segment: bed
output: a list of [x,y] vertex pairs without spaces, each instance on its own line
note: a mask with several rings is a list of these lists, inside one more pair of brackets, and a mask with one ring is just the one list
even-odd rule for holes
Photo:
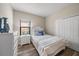
[[56,36],[47,35],[43,35],[41,36],[32,36],[32,40],[31,40],[33,44],[38,52],[40,56],[48,56],[53,55],[54,56],[55,55],[62,50],[65,49],[65,40],[60,37]]

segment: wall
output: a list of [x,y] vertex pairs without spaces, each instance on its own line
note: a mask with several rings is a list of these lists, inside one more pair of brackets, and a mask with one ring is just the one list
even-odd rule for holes
[[13,16],[14,20],[13,23],[14,21],[13,25],[14,23],[14,31],[19,31],[20,30],[19,26],[20,28],[20,20],[27,21],[31,21],[32,28],[36,26],[40,26],[44,28],[45,26],[45,21],[43,17],[38,16],[31,14],[23,12],[17,11],[14,10],[14,15],[13,13],[14,17]]
[[8,22],[10,29],[9,33],[10,32],[13,32],[13,11],[10,5],[11,4],[3,3],[1,4],[0,2],[0,16],[4,16],[8,18]]
[[75,15],[79,15],[79,4],[75,3],[77,4],[70,4],[70,5],[65,7],[59,11],[54,14],[52,14],[52,15],[47,17],[46,20],[46,32],[49,34],[55,35],[55,29],[56,31],[55,26],[55,21],[60,19],[64,18]]

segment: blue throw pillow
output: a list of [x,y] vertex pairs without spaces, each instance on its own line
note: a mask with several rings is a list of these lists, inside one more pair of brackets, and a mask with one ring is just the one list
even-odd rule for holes
[[37,34],[35,35],[39,36],[44,35],[44,32],[43,31],[39,31],[35,33]]
[[43,31],[39,31],[40,36],[41,35],[44,35]]

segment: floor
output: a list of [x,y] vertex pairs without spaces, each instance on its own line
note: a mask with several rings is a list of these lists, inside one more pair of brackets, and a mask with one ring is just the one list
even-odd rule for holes
[[28,45],[19,46],[18,49],[18,56],[38,56],[38,53],[32,44],[28,44]]
[[[18,49],[18,56],[39,56],[39,55],[34,46],[32,45],[34,44],[29,44],[27,45],[19,46]],[[79,52],[73,50],[69,48],[66,48],[66,49],[58,53],[56,56],[79,56]],[[52,57],[52,54],[51,55]]]

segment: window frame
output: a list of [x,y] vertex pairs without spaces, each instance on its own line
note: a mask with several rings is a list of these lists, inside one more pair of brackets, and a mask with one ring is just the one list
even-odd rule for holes
[[31,21],[26,21],[24,22],[29,23],[29,26],[21,26],[21,23],[25,21],[20,20],[20,35],[22,35],[21,27],[22,28],[28,28],[29,30],[29,34],[31,34],[31,30],[30,32],[31,26]]

